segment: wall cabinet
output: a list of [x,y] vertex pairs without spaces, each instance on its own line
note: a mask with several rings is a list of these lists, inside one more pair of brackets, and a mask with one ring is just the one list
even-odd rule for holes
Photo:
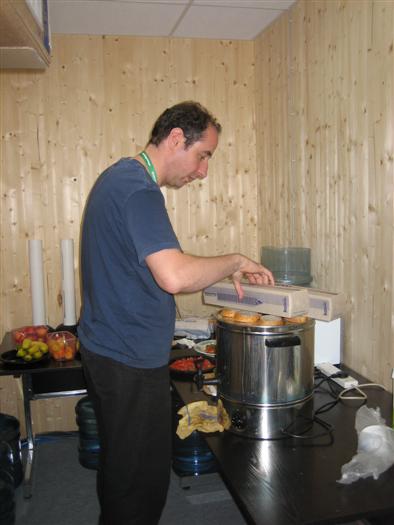
[[0,67],[3,69],[44,69],[49,65],[50,59],[50,52],[47,10],[47,0],[1,0],[0,5]]

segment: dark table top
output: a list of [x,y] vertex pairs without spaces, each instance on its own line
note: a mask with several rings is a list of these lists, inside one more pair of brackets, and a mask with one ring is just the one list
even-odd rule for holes
[[81,359],[78,357],[70,361],[59,362],[52,359],[51,358],[43,362],[38,363],[30,366],[11,367],[0,362],[0,376],[10,375],[15,376],[19,376],[24,373],[32,374],[36,374],[44,372],[57,372],[67,370],[77,370],[82,368]]
[[[42,362],[39,362],[22,366],[15,367],[5,364],[0,360],[0,376],[10,375],[19,376],[24,373],[35,374],[43,372],[55,372],[73,369],[75,370],[80,369],[82,366],[79,354],[77,354],[76,358],[70,361],[59,362],[50,358]],[[1,354],[14,348],[12,342],[10,333],[7,333],[4,337],[0,345],[0,357]]]
[[[370,477],[345,486],[336,482],[341,476],[341,466],[350,461],[356,453],[358,440],[354,426],[356,412],[362,402],[349,400],[337,404],[330,410],[321,414],[320,418],[334,427],[332,444],[328,436],[312,439],[257,440],[240,436],[227,432],[203,435],[216,458],[223,478],[248,522],[263,525],[319,524],[342,523],[362,518],[379,518],[379,524],[394,524],[394,466],[385,472],[376,480]],[[387,391],[372,387],[364,389],[368,397],[367,406],[374,408],[380,407],[382,415],[390,425],[392,420],[392,397]],[[172,384],[185,404],[208,398],[204,393],[198,392],[197,387],[189,381],[173,379]],[[315,410],[331,400],[327,387],[322,385],[314,395],[314,406]],[[321,432],[322,428],[314,425],[312,432]],[[352,376],[364,382],[363,378],[351,371]]]

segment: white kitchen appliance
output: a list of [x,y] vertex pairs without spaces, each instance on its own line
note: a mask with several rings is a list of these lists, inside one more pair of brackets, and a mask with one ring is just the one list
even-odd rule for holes
[[329,363],[337,365],[341,363],[343,341],[342,330],[343,321],[341,317],[338,318],[331,321],[325,321],[315,320],[314,349],[314,364],[325,363]]

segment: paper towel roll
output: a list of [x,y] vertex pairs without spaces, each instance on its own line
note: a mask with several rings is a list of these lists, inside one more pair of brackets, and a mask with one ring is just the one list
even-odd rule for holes
[[72,326],[76,324],[76,310],[74,272],[74,258],[73,239],[61,240],[62,267],[63,277],[63,291],[64,325],[68,326]]
[[29,252],[29,259],[30,275],[32,304],[32,319],[33,325],[46,325],[47,323],[45,304],[44,274],[43,269],[42,246],[42,240],[28,240]]

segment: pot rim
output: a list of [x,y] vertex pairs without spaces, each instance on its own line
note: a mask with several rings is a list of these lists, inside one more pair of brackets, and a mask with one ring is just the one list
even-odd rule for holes
[[254,323],[243,323],[230,318],[225,318],[219,313],[215,315],[217,326],[224,326],[225,328],[235,332],[245,332],[253,334],[272,335],[272,334],[283,335],[300,331],[303,331],[312,327],[315,325],[315,320],[308,317],[308,321],[301,323],[291,323],[280,325],[261,325]]

